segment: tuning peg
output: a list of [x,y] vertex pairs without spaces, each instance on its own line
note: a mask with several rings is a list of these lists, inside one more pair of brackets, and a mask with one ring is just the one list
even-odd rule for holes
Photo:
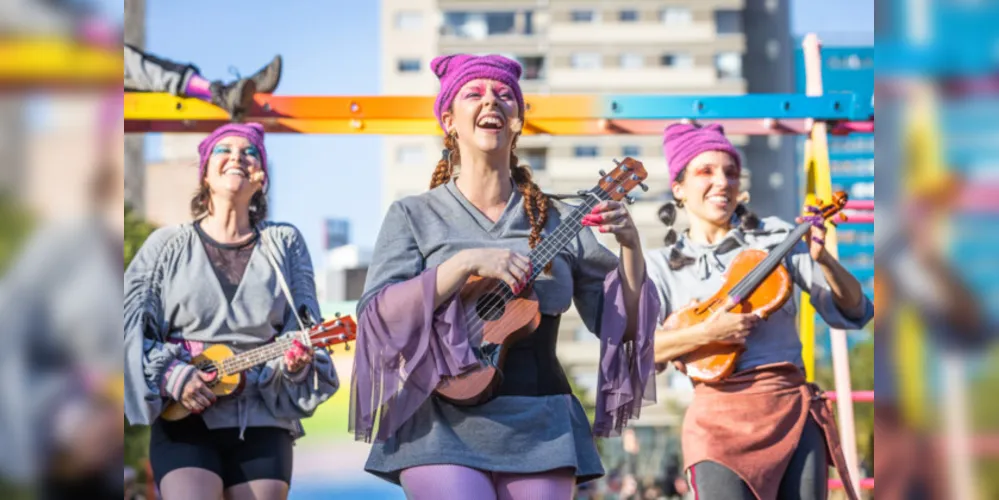
[[341,313],[337,312],[333,315],[338,319],[341,318]]
[[649,191],[649,187],[643,183],[640,183],[639,186],[643,191],[643,192],[647,192]]
[[599,173],[601,177],[603,177],[607,176],[607,174],[605,170],[601,169],[598,173]]
[[816,199],[816,206],[818,206],[820,207],[824,205],[824,203],[822,199]]
[[839,215],[839,217],[840,221],[845,222],[848,220],[848,216],[844,213],[840,212]]
[[626,196],[625,199],[625,200],[628,204],[632,204],[636,201],[634,197],[630,196]]
[[351,349],[349,342],[345,342],[344,345],[345,352],[346,351],[350,351]]

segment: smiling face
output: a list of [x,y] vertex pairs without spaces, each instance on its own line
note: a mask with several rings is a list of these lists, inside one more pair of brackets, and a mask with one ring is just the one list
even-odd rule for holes
[[728,224],[738,204],[740,180],[740,171],[734,159],[727,153],[719,151],[708,151],[695,156],[683,171],[678,181],[673,183],[672,188],[675,199],[682,200],[691,216],[719,226]]
[[216,143],[211,152],[205,174],[205,182],[208,186],[213,197],[221,197],[230,198],[235,202],[248,204],[254,193],[261,189],[264,178],[264,171],[259,150],[246,138],[235,136],[229,136],[223,138]]
[[510,148],[515,137],[522,130],[522,122],[514,91],[507,85],[494,80],[478,79],[469,82],[460,89],[452,103],[450,110],[443,113],[442,119],[448,133],[457,133],[459,143],[465,147],[479,150],[487,153],[499,151]]

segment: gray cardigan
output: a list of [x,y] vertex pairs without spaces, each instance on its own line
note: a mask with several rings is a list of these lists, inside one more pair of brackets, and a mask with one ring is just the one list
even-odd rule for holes
[[[273,267],[262,252],[271,251],[283,273],[297,307],[306,307],[313,318],[320,319],[310,256],[300,232],[289,224],[265,223],[261,228],[261,238],[254,249],[232,303],[228,303],[192,222],[157,230],[149,237],[127,269],[124,278],[125,413],[131,424],[151,424],[172,398],[176,398],[185,380],[194,371],[185,363],[192,358],[186,347],[215,343],[225,343],[238,352],[260,346],[278,336],[294,334],[300,328],[282,291]],[[304,434],[299,419],[311,416],[316,408],[339,388],[338,377],[327,352],[319,350],[312,366],[293,376],[286,371],[281,358],[244,372],[246,382],[244,390],[236,396],[221,398],[201,415],[209,429],[238,427],[242,433],[247,427],[272,426],[288,429],[296,438]]]

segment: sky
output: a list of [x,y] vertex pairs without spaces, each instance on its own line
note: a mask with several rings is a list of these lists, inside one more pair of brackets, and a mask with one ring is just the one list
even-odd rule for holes
[[[147,50],[162,57],[195,63],[207,79],[232,80],[231,66],[245,76],[256,71],[278,53],[285,61],[278,95],[376,95],[380,93],[379,0],[317,0],[288,3],[263,0],[147,0]],[[373,246],[381,220],[380,187],[381,142],[377,135],[348,136],[271,134],[266,143],[271,164],[271,219],[293,223],[303,232],[317,268],[322,267],[323,221],[329,217],[351,220],[351,241],[364,247]],[[792,34],[815,32],[821,35],[848,32],[874,32],[873,0],[792,0]],[[147,139],[147,158],[156,159],[159,153],[156,136]],[[99,0],[112,10],[116,0]],[[308,4],[309,9],[290,8]]]

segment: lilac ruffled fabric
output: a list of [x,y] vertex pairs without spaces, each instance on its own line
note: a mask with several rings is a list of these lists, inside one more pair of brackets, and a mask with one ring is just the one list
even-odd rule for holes
[[[367,442],[386,440],[396,432],[432,394],[442,377],[457,376],[476,366],[478,362],[468,342],[464,307],[454,297],[433,310],[436,281],[436,266],[411,280],[386,286],[366,304],[359,314],[355,357],[352,380],[349,430],[355,434],[355,439]],[[601,325],[601,355],[594,434],[603,437],[617,435],[630,419],[637,418],[642,407],[655,402],[655,383],[649,383],[654,373],[653,342],[660,299],[648,278],[642,285],[637,331],[633,339],[625,340],[626,312],[617,269],[607,275],[604,285],[605,299]]]
[[639,418],[641,407],[656,403],[654,349],[654,340],[660,303],[657,291],[647,276],[643,281],[640,294],[636,331],[631,339],[625,340],[627,316],[618,270],[609,273],[604,283],[604,303],[601,318],[600,342],[601,346],[596,409],[593,431],[596,436],[607,437],[618,435],[630,420]]

